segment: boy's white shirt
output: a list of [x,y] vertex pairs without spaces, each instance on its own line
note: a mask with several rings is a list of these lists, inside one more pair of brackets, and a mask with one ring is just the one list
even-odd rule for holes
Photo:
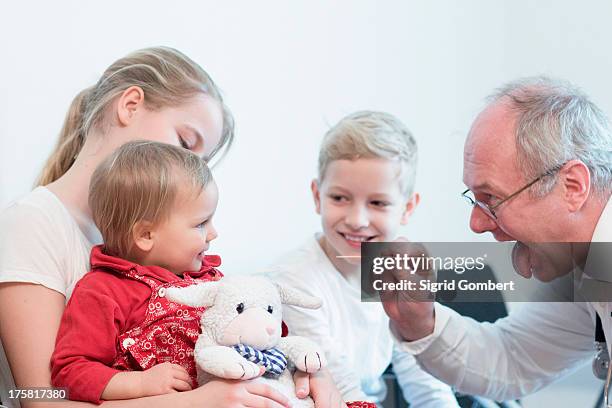
[[319,297],[324,302],[320,310],[308,310],[284,305],[283,317],[289,328],[290,334],[308,337],[322,347],[327,357],[329,370],[343,396],[346,401],[363,400],[381,402],[386,392],[384,381],[381,376],[391,361],[406,399],[415,407],[458,407],[451,389],[422,370],[411,355],[394,349],[392,338],[388,328],[388,318],[379,302],[361,303],[359,290],[353,286],[337,271],[320,246],[317,237],[313,236],[301,247],[268,269],[268,273],[273,279],[292,286],[311,295]]

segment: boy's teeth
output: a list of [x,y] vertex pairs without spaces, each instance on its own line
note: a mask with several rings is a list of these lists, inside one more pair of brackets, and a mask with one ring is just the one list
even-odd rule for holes
[[349,240],[360,242],[364,242],[367,241],[367,237],[352,236],[350,235],[344,234],[345,238]]

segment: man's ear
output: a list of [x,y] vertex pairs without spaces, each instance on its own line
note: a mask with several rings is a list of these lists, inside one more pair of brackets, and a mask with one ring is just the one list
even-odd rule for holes
[[579,211],[587,200],[590,192],[590,186],[591,182],[590,177],[590,172],[587,166],[580,160],[571,160],[564,165],[559,174],[559,180],[562,184],[565,200],[570,211],[575,212]]
[[314,201],[317,214],[320,214],[320,197],[319,184],[317,179],[313,179],[311,183],[311,190],[313,195],[313,199]]
[[136,223],[132,229],[132,236],[134,244],[138,249],[144,252],[150,252],[154,245],[154,239],[153,224],[150,222],[145,220],[141,220],[136,222]]
[[410,197],[405,204],[405,206],[400,223],[401,225],[405,225],[407,224],[410,217],[415,209],[418,205],[420,201],[420,195],[417,193],[413,193]]
[[130,124],[138,111],[144,107],[144,91],[139,86],[131,86],[122,93],[117,102],[116,109],[117,117],[119,122],[122,126],[126,126]]

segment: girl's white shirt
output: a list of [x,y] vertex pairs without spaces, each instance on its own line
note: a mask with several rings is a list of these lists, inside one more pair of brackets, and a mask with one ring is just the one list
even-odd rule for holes
[[[18,282],[39,284],[56,291],[69,298],[76,283],[89,269],[90,252],[93,245],[82,232],[77,223],[63,203],[47,187],[38,187],[31,192],[10,204],[0,212],[0,283],[9,282]],[[9,399],[8,390],[15,389],[14,381],[0,340],[0,399],[3,405],[10,408],[19,407],[19,402]]]

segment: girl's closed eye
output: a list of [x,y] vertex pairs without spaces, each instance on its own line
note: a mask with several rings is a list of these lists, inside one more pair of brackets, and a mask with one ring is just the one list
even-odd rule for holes
[[188,132],[180,131],[182,132],[177,132],[178,139],[181,146],[182,147],[188,150],[192,151],[195,149],[197,142],[197,138]]
[[179,135],[178,139],[180,144],[183,149],[191,150],[188,143]]
[[203,155],[204,151],[204,139],[201,132],[191,125],[187,124],[182,126],[177,130],[177,134],[179,138],[180,145],[185,148],[201,156]]

